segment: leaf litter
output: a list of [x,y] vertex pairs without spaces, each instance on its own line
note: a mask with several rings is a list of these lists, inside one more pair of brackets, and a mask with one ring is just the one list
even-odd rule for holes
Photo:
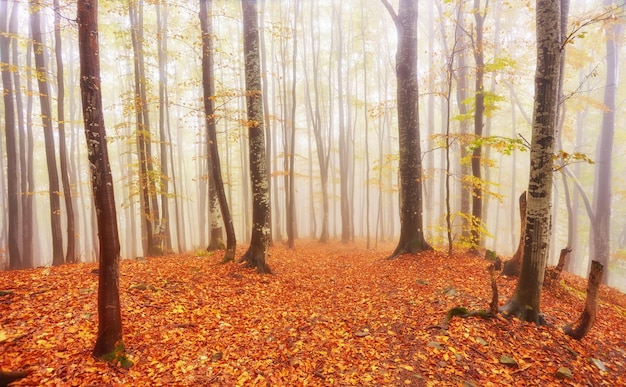
[[[539,327],[513,319],[452,318],[446,331],[440,325],[450,308],[487,309],[492,296],[487,261],[461,252],[449,257],[437,251],[404,256],[392,261],[384,259],[392,244],[376,251],[365,249],[362,244],[319,243],[299,241],[297,250],[290,250],[278,243],[270,249],[269,263],[275,275],[259,275],[234,263],[220,265],[221,254],[201,255],[176,255],[138,260],[122,260],[120,281],[124,343],[134,365],[129,371],[94,359],[91,355],[97,329],[97,264],[81,264],[5,272],[0,277],[0,370],[29,370],[29,376],[12,385],[109,385],[348,386],[449,385],[453,386],[556,385],[626,385],[626,295],[602,286],[598,319],[588,336],[577,342],[562,333],[561,327],[576,320],[584,306],[585,280],[564,272],[562,282],[544,290],[541,307],[551,325]],[[500,304],[512,294],[516,280],[499,276]]]

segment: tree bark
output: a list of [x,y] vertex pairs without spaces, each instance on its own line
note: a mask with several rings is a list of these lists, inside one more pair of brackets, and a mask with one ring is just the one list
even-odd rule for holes
[[118,356],[123,355],[121,314],[119,292],[119,260],[120,248],[113,185],[108,155],[102,105],[98,36],[97,11],[97,0],[83,0],[78,3],[77,17],[79,33],[79,46],[81,75],[80,80],[85,130],[91,174],[91,179],[96,211],[100,246],[98,297],[98,333],[93,353],[97,357],[113,354],[113,360],[121,360]]
[[526,226],[526,210],[527,206],[526,191],[520,195],[519,200],[520,226],[520,236],[518,245],[517,249],[512,258],[504,263],[503,270],[502,274],[509,276],[518,276],[520,272],[522,262],[522,258],[524,253],[524,241]]
[[398,115],[400,182],[400,215],[401,229],[398,245],[390,257],[393,258],[406,253],[415,253],[432,249],[424,238],[422,212],[422,172],[419,127],[418,105],[417,46],[417,2],[413,0],[400,0],[397,16],[387,0],[382,0],[392,17],[396,25],[398,36],[398,45],[396,61]]
[[63,57],[60,18],[60,8],[58,0],[53,1],[55,12],[54,26],[55,32],[55,53],[57,68],[57,117],[59,137],[59,152],[61,179],[63,188],[63,195],[67,217],[66,221],[67,243],[67,249],[65,259],[66,263],[72,263],[76,262],[76,236],[75,217],[72,198],[72,190],[69,179],[67,150],[65,130],[65,94]]
[[30,3],[31,15],[31,32],[33,36],[34,52],[38,83],[41,111],[41,115],[45,141],[45,149],[49,182],[50,217],[51,221],[52,238],[53,252],[53,266],[64,264],[62,231],[61,226],[61,213],[59,193],[60,191],[59,180],[56,161],[53,129],[51,120],[52,116],[48,80],[45,62],[44,53],[43,35],[41,31],[40,1],[34,1]]
[[[14,99],[15,90],[14,89],[9,66],[3,65],[1,67],[4,107],[5,136],[7,155],[7,185],[8,207],[8,239],[9,267],[12,269],[19,269],[23,267],[19,249],[20,243],[19,239],[20,223],[19,218],[20,198],[18,188],[19,183],[18,176],[18,165],[16,131],[15,106]],[[0,61],[3,63],[9,63],[10,44],[10,39],[8,31],[8,1],[2,0],[0,4]],[[14,3],[14,7],[19,6]]]
[[561,49],[560,28],[560,10],[559,3],[552,0],[538,0],[536,8],[537,30],[537,65],[535,77],[535,101],[533,115],[529,184],[527,194],[526,230],[524,240],[524,250],[520,277],[512,298],[500,309],[504,315],[513,315],[524,321],[541,323],[540,306],[541,293],[550,244],[553,167],[553,160],[557,97]]
[[[487,0],[484,8],[481,12],[480,5],[481,0],[474,0],[474,6],[472,12],[474,14],[476,38],[474,44],[474,56],[476,68],[475,75],[475,101],[474,124],[474,134],[477,139],[481,138],[483,134],[485,104],[484,85],[484,66],[483,27],[486,13],[489,4]],[[476,146],[473,151],[471,165],[472,173],[474,181],[472,188],[472,207],[471,228],[470,232],[471,238],[471,247],[473,251],[482,246],[482,234],[481,230],[483,227],[482,217],[483,189],[483,181],[481,177],[482,146]]]
[[[612,172],[613,142],[614,142],[617,106],[616,101],[617,89],[619,82],[619,50],[623,27],[620,23],[611,18],[605,27],[606,39],[606,79],[604,91],[603,103],[606,108],[603,112],[600,137],[598,142],[595,163],[595,188],[593,197],[595,220],[590,230],[590,247],[591,255],[605,267],[608,267],[610,256],[610,243]],[[615,0],[604,0],[603,4],[608,7],[615,4]],[[608,269],[603,278],[603,283],[608,283]]]
[[593,326],[596,320],[599,295],[599,288],[603,274],[603,265],[599,262],[593,259],[591,266],[591,270],[589,274],[587,289],[586,294],[585,308],[578,320],[573,325],[564,326],[564,333],[577,340],[579,340],[586,336],[587,334]]
[[248,123],[250,174],[252,189],[252,228],[250,245],[246,253],[241,257],[241,261],[245,263],[247,267],[256,268],[258,273],[272,273],[266,262],[267,251],[269,244],[269,219],[270,205],[269,188],[267,180],[263,111],[261,85],[257,0],[242,0],[245,70],[246,100]]
[[224,255],[223,262],[234,261],[236,246],[236,239],[233,222],[227,201],[222,178],[220,161],[217,143],[216,125],[215,121],[213,101],[214,94],[213,51],[212,23],[209,12],[212,8],[212,0],[201,0],[199,15],[202,33],[202,71],[204,98],[203,96],[207,134],[207,141],[211,149],[208,155],[211,157],[212,169],[209,173],[212,174],[212,178],[215,183],[215,187],[225,228],[227,240],[226,250]]

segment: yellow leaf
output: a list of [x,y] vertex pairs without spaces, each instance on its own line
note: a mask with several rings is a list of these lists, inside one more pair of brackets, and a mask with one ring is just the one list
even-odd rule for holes
[[414,368],[412,366],[408,365],[401,365],[400,367],[408,371],[414,371]]

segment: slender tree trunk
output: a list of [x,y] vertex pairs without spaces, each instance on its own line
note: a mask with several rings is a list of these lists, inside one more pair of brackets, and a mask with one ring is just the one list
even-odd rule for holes
[[213,50],[212,31],[212,21],[210,17],[212,6],[212,0],[200,0],[200,10],[199,15],[202,33],[202,67],[204,98],[203,96],[207,134],[207,141],[212,150],[209,153],[212,163],[212,169],[210,172],[214,180],[221,212],[226,231],[227,243],[226,250],[224,255],[223,262],[234,260],[236,245],[236,239],[233,222],[227,202],[222,179],[221,167],[218,150],[214,106],[213,107],[214,87]]
[[169,119],[168,80],[167,68],[168,56],[168,39],[167,30],[168,10],[166,2],[158,2],[156,5],[158,32],[159,39],[157,39],[159,71],[159,127],[160,149],[160,168],[161,214],[160,224],[161,246],[161,250],[167,252],[172,252],[171,229],[171,224],[169,210],[169,170],[167,152],[168,145],[171,147],[171,143],[168,144],[166,132],[170,132]]
[[364,108],[365,156],[365,197],[365,217],[364,221],[366,224],[366,247],[370,249],[370,222],[369,218],[370,208],[370,177],[369,154],[369,139],[368,135],[369,129],[368,123],[369,125],[368,93],[367,84],[369,79],[367,69],[368,67],[367,58],[365,26],[365,6],[363,0],[361,3],[361,33],[363,57],[363,82],[364,88],[363,92],[364,98]]
[[[7,155],[7,185],[8,207],[8,239],[9,267],[12,269],[19,269],[23,267],[22,260],[20,256],[20,248],[19,231],[20,227],[19,216],[20,200],[18,188],[19,184],[18,175],[18,164],[16,130],[16,122],[14,97],[15,91],[12,80],[11,73],[9,66],[3,65],[1,67],[4,107],[4,113],[5,135]],[[8,2],[5,0],[0,0],[0,62],[5,63],[10,63],[10,49],[11,39],[9,34],[8,21]],[[14,3],[13,8],[19,5]]]
[[113,185],[108,155],[102,105],[98,39],[97,12],[97,1],[83,0],[78,3],[77,17],[79,32],[79,46],[81,69],[81,91],[85,129],[91,173],[91,179],[97,218],[100,243],[98,298],[98,333],[93,353],[97,357],[112,355],[114,362],[126,361],[122,339],[122,325],[119,292],[119,266],[120,250]]
[[337,58],[337,88],[339,137],[339,161],[340,183],[340,198],[341,220],[341,239],[342,243],[347,243],[350,239],[350,218],[348,188],[349,168],[349,162],[347,132],[345,118],[345,109],[343,87],[343,45],[342,18],[342,5],[340,1],[338,7],[333,1],[333,17],[335,18],[337,34],[338,37],[336,50]]
[[142,76],[143,57],[142,52],[142,21],[143,1],[128,0],[130,21],[131,25],[131,38],[133,46],[134,80],[136,131],[137,147],[139,167],[139,180],[140,206],[142,210],[142,236],[143,254],[147,256],[159,255],[156,247],[155,228],[155,220],[158,219],[151,204],[149,168],[150,161],[149,160],[148,145],[150,141],[150,131],[149,122],[145,120],[148,115],[143,113],[147,110],[147,101],[142,84],[145,80]]
[[[623,26],[615,20],[610,20],[605,28],[606,38],[606,79],[604,91],[603,103],[606,108],[603,112],[600,137],[597,146],[595,174],[595,188],[593,197],[595,221],[591,228],[590,247],[590,255],[604,267],[609,267],[610,252],[611,188],[613,145],[615,133],[617,103],[616,105],[616,97],[619,80],[618,72],[619,68],[619,51],[621,38],[623,34]],[[617,3],[613,0],[604,0],[603,4],[607,7]],[[607,269],[601,281],[607,284],[609,274]]]
[[59,136],[59,148],[60,168],[64,199],[67,216],[67,248],[65,260],[68,264],[76,262],[76,240],[75,217],[72,198],[72,190],[69,179],[67,151],[65,129],[65,94],[63,57],[60,18],[60,8],[58,0],[54,0],[55,18],[54,24],[55,32],[55,50],[57,69],[57,117]]
[[[272,144],[272,129],[270,115],[269,98],[269,94],[268,90],[269,86],[269,82],[268,77],[273,76],[268,72],[267,67],[265,37],[264,35],[265,27],[265,8],[266,2],[265,0],[261,0],[261,5],[259,25],[261,62],[261,70],[263,79],[262,86],[262,93],[264,113],[265,140],[266,156],[266,165],[268,188],[269,201],[272,202],[271,166]],[[268,217],[268,224],[270,228],[269,239],[269,244],[273,245],[273,233],[272,235],[273,227],[272,220],[273,216],[270,210]]]
[[49,182],[50,213],[52,234],[53,256],[53,265],[59,265],[64,264],[62,231],[61,228],[61,213],[59,193],[60,192],[59,179],[56,161],[53,129],[52,124],[52,114],[47,73],[44,56],[44,49],[43,36],[41,28],[41,18],[40,11],[41,5],[39,1],[34,1],[30,3],[31,15],[31,26],[33,38],[35,62],[36,67],[40,100],[42,124],[44,132],[46,157]]
[[[483,27],[488,5],[488,0],[487,0],[483,12],[480,8],[480,0],[474,0],[474,7],[473,12],[475,20],[475,29],[476,35],[474,45],[474,55],[476,67],[475,80],[475,102],[474,125],[474,135],[478,138],[482,137],[483,133],[485,104],[484,87],[484,58],[483,35]],[[482,246],[482,236],[481,229],[483,228],[482,219],[482,200],[484,193],[482,188],[483,184],[481,177],[482,146],[476,146],[473,151],[471,164],[473,177],[472,202],[471,235],[471,246],[474,251]]]
[[[295,0],[294,20],[293,29],[292,76],[291,109],[291,120],[289,164],[289,191],[287,194],[289,198],[288,202],[287,217],[287,225],[288,243],[290,250],[295,248],[296,229],[295,180],[295,155],[296,119],[296,82],[297,76],[296,72],[297,54],[297,23],[299,0]],[[248,55],[254,55],[253,53]]]

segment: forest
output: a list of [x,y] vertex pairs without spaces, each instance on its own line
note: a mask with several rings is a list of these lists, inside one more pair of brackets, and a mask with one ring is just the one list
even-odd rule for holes
[[626,94],[619,60],[624,51],[625,4],[617,0],[545,0],[514,2],[503,0],[313,0],[240,1],[82,0],[0,0],[0,55],[3,101],[0,105],[0,321],[0,385],[89,384],[272,385],[480,385],[625,383],[626,251],[626,183],[624,176]]

